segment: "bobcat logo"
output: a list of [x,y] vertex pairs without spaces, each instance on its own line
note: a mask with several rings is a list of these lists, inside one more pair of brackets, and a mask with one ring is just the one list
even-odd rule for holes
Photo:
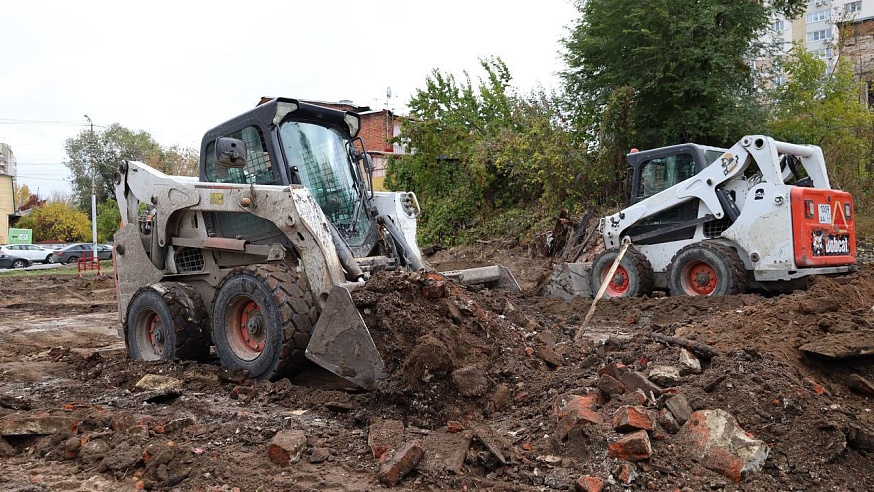
[[739,162],[737,156],[732,156],[732,154],[726,153],[721,158],[721,164],[723,168],[723,172],[726,176],[736,168]]
[[815,231],[811,231],[812,241],[812,252],[814,256],[820,256],[824,255],[824,246],[823,233],[820,229]]

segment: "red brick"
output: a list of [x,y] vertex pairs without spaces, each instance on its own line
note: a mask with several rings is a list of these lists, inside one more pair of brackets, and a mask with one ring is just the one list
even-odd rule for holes
[[281,466],[287,466],[299,461],[301,453],[306,446],[306,436],[304,432],[300,430],[280,430],[273,438],[268,446],[267,452],[270,459],[277,464]]
[[601,492],[604,487],[604,480],[598,477],[589,476],[585,476],[578,479],[575,483],[576,491],[579,492]]
[[608,374],[601,375],[597,384],[597,387],[606,394],[611,396],[624,393],[626,389],[623,384]]
[[636,477],[637,473],[636,466],[630,463],[623,463],[619,468],[618,472],[616,475],[617,480],[622,484],[627,486],[631,484]]
[[640,430],[623,436],[609,445],[608,454],[611,458],[616,458],[627,461],[639,461],[648,459],[653,454],[649,437],[645,430]]
[[649,431],[654,430],[657,418],[656,413],[641,406],[622,406],[614,414],[612,421],[613,428],[619,432],[629,432],[641,429]]
[[587,395],[574,395],[559,397],[556,403],[556,416],[558,420],[559,427],[558,431],[560,440],[564,441],[571,430],[580,425],[589,424],[601,424],[603,421],[596,409],[600,401],[600,394],[596,393],[592,393]]
[[451,420],[447,422],[447,426],[448,432],[453,433],[462,432],[460,431],[466,430],[465,429],[464,425],[460,422],[453,420]]
[[424,454],[423,449],[418,441],[413,440],[397,448],[391,450],[384,454],[377,477],[380,482],[391,487],[398,483],[419,464]]
[[695,411],[677,435],[677,442],[685,446],[694,459],[707,468],[717,472],[737,482],[741,480],[746,473],[759,470],[763,465],[769,454],[769,447],[762,441],[754,439],[739,426],[735,418],[723,409]]
[[403,442],[404,438],[404,425],[401,421],[395,420],[376,420],[371,425],[369,430],[368,443],[372,451],[374,458],[378,459],[386,452]]
[[614,362],[605,366],[598,370],[598,374],[602,375],[606,374],[618,381],[621,381],[622,375],[628,372],[627,367],[623,364],[618,362]]

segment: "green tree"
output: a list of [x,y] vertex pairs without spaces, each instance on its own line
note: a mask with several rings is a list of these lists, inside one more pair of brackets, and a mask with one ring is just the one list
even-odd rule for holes
[[97,224],[98,242],[103,243],[107,243],[112,242],[114,233],[120,228],[121,218],[119,207],[115,200],[108,200],[97,206]]
[[[800,0],[789,0],[767,3],[756,0],[726,2],[718,0],[577,0],[576,5],[581,15],[563,42],[563,57],[567,67],[561,74],[577,133],[589,146],[594,142],[627,150],[632,146],[648,148],[687,141],[724,146],[754,127],[765,116],[755,96],[755,84],[748,62],[761,48],[756,41],[768,24],[775,9],[795,16],[806,3]],[[616,153],[607,148],[603,157]]]
[[831,72],[827,72],[826,63],[798,45],[786,58],[784,68],[788,81],[783,85],[772,88],[768,94],[772,104],[769,131],[777,139],[800,144],[814,144],[822,147],[830,175],[832,187],[851,191],[858,203],[871,206],[874,187],[874,166],[871,162],[871,143],[874,139],[872,114],[861,101],[862,83],[856,80],[849,62],[841,61]]
[[18,222],[17,227],[33,229],[34,241],[46,241],[53,240],[65,242],[75,242],[91,240],[91,223],[86,214],[62,202],[53,202],[37,208],[30,213],[22,217]]
[[114,199],[114,189],[112,183],[112,177],[122,160],[134,160],[143,162],[163,172],[171,174],[197,175],[197,166],[198,156],[196,151],[175,146],[166,149],[156,142],[149,133],[142,131],[132,131],[116,123],[101,131],[82,130],[77,137],[68,139],[65,146],[68,159],[65,163],[73,177],[73,190],[77,206],[82,210],[90,210],[90,197],[92,193],[92,177],[98,203],[102,203],[109,199]]
[[462,80],[435,70],[426,79],[424,89],[418,90],[409,103],[410,117],[403,122],[400,140],[416,151],[389,163],[385,185],[393,189],[408,189],[416,192],[423,205],[420,234],[423,242],[452,243],[485,219],[523,205],[536,204],[546,195],[552,204],[570,201],[570,193],[577,190],[569,185],[581,172],[580,160],[574,158],[569,138],[560,123],[561,115],[553,98],[541,92],[525,98],[517,96],[511,86],[512,77],[506,65],[498,58],[480,60],[484,75],[475,84],[466,71]]

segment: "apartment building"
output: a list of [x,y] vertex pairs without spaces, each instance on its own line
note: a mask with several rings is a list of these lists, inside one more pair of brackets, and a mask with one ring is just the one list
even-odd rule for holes
[[[785,53],[797,43],[827,62],[830,71],[837,61],[835,46],[842,42],[840,31],[845,27],[860,23],[874,18],[874,0],[812,0],[807,2],[806,12],[797,19],[789,20],[782,16],[776,17],[762,40],[775,48],[778,53]],[[764,57],[756,61],[756,68],[762,68],[771,66],[771,59]],[[785,74],[775,74],[772,83],[779,84],[785,82]]]

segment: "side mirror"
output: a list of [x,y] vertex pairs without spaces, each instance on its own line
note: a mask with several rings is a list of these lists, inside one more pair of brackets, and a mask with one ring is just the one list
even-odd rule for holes
[[215,153],[216,162],[223,167],[232,168],[242,168],[246,166],[246,145],[243,140],[226,137],[221,137],[216,140]]

